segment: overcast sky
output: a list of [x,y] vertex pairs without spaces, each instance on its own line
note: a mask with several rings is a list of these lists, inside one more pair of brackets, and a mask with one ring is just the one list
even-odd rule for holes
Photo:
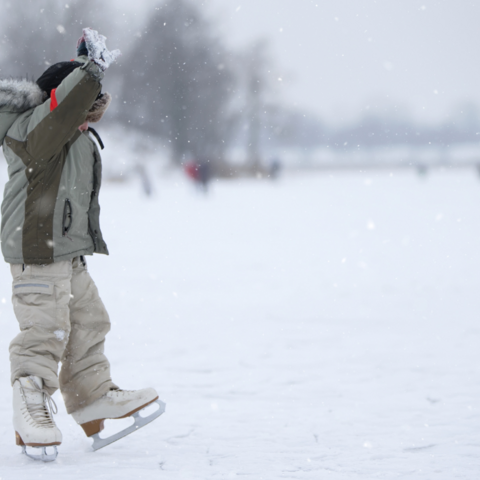
[[480,0],[208,0],[203,6],[221,21],[224,36],[232,46],[243,46],[260,37],[267,38],[283,79],[282,88],[284,99],[315,111],[327,120],[336,122],[354,119],[367,109],[395,109],[421,121],[440,121],[465,100],[472,100],[480,106],[480,73],[479,60]]

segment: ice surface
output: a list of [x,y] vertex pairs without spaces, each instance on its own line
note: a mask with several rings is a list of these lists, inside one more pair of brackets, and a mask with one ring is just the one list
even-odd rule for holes
[[194,480],[248,478],[253,480],[458,479],[477,479],[480,469],[480,322],[480,181],[473,171],[436,173],[422,179],[413,173],[355,174],[292,176],[276,184],[259,181],[218,182],[207,199],[200,196],[181,178],[166,178],[156,185],[157,196],[145,201],[137,185],[106,184],[101,193],[103,228],[111,256],[87,258],[89,267],[114,323],[106,345],[115,383],[126,389],[154,386],[167,404],[166,413],[149,426],[94,454],[89,441],[65,410],[59,393],[54,395],[60,410],[57,420],[65,438],[55,464],[39,465],[19,454],[11,424],[8,343],[18,330],[10,302],[10,273],[7,265],[0,265],[0,306],[0,366],[2,385],[0,392],[0,476],[2,480],[92,478]]

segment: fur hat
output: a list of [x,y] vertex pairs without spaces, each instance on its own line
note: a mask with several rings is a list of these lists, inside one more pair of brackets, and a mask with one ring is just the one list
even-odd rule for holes
[[105,112],[108,108],[111,102],[112,96],[107,92],[106,92],[99,95],[87,114],[86,121],[90,123],[95,123],[101,120]]

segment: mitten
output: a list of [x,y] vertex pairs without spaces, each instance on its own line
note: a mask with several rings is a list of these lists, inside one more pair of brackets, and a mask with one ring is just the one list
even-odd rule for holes
[[106,37],[100,34],[96,31],[89,28],[84,28],[82,37],[77,42],[77,56],[86,55],[104,71],[122,54],[118,49],[110,52],[105,46]]

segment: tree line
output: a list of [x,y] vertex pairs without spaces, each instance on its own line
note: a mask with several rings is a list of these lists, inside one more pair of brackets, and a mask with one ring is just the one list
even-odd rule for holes
[[[190,0],[167,0],[150,4],[145,18],[140,25],[121,16],[112,2],[100,2],[93,0],[72,1],[68,4],[58,0],[24,0],[19,3],[1,0],[0,5],[4,14],[0,22],[2,30],[2,50],[0,54],[0,77],[38,78],[50,64],[72,58],[76,41],[83,27],[88,25],[108,37],[108,46],[123,50],[119,69],[106,76],[105,85],[115,90],[116,105],[111,105],[115,120],[127,126],[153,135],[170,147],[172,162],[180,165],[187,157],[204,158],[220,166],[226,158],[226,151],[239,137],[237,132],[241,124],[251,124],[259,130],[263,98],[260,94],[266,95],[263,67],[257,60],[260,51],[255,44],[248,52],[234,52],[227,49],[215,26],[204,13],[201,6]],[[258,146],[254,142],[248,149],[254,161],[258,161]]]
[[3,15],[0,19],[2,49],[0,53],[0,77],[19,77],[38,78],[50,64],[74,58],[76,41],[83,27],[90,26],[108,37],[107,46],[123,50],[119,67],[106,75],[105,86],[115,97],[109,117],[131,129],[140,129],[170,148],[172,163],[180,165],[190,158],[208,160],[217,171],[228,170],[228,153],[234,147],[243,149],[247,167],[254,171],[260,168],[265,154],[287,148],[311,149],[327,145],[335,150],[400,144],[419,145],[447,145],[452,143],[477,141],[480,128],[480,116],[474,106],[466,105],[457,116],[442,124],[432,126],[418,125],[394,115],[368,115],[348,125],[333,128],[315,115],[284,104],[275,94],[275,69],[266,43],[259,40],[241,52],[228,49],[214,21],[208,18],[202,6],[192,0],[148,1],[146,16],[139,18],[127,18],[112,1],[84,0],[62,0],[23,0],[19,2],[0,0]]

